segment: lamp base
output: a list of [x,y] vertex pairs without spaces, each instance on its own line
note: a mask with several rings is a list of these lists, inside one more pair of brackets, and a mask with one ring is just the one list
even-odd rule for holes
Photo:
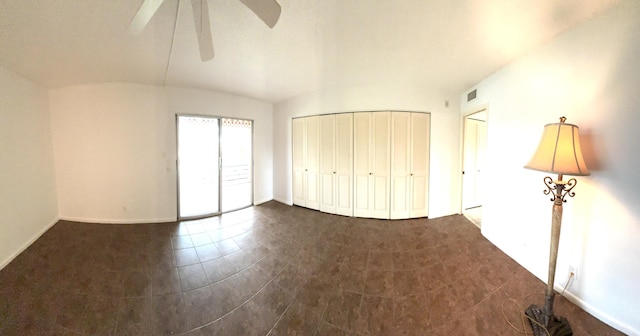
[[567,319],[562,317],[550,316],[549,325],[546,324],[544,320],[544,312],[534,304],[532,304],[525,310],[525,314],[528,318],[535,336],[569,336],[574,335]]

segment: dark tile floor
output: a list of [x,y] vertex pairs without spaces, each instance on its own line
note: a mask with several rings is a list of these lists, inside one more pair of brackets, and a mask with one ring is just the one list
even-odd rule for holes
[[[351,218],[324,214],[314,211],[270,202],[263,205],[208,219],[181,223],[129,225],[105,225],[59,222],[0,272],[0,335],[7,335],[325,335],[520,335],[506,320],[522,329],[519,313],[532,301],[542,302],[544,284],[483,238],[477,228],[461,216],[417,220],[387,221]],[[613,335],[620,334],[559,296],[556,300],[556,314],[568,317],[576,335]]]

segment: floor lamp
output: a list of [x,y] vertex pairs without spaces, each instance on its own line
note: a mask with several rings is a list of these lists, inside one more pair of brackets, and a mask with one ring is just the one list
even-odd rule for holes
[[556,317],[553,311],[553,304],[555,295],[554,288],[554,283],[561,225],[563,206],[567,195],[571,197],[576,196],[572,190],[577,184],[575,177],[564,182],[563,175],[583,176],[590,175],[583,158],[579,141],[579,128],[575,125],[565,123],[566,117],[561,117],[559,123],[547,124],[544,128],[542,138],[536,151],[530,161],[526,164],[525,168],[546,172],[558,175],[557,181],[548,176],[543,179],[546,187],[545,195],[551,194],[553,203],[548,276],[547,286],[545,292],[545,302],[542,309],[533,304],[526,309],[525,313],[528,317],[535,336],[549,336],[572,335],[570,326],[566,318]]

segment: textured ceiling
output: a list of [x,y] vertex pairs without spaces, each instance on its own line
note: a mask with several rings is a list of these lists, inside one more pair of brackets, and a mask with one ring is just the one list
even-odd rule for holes
[[277,102],[316,90],[345,87],[368,81],[380,81],[431,88],[458,94],[511,61],[563,31],[615,5],[616,0],[453,0],[278,0],[282,7],[282,16],[272,30],[237,0],[208,0],[211,21],[215,59],[205,63],[200,62],[190,0],[166,0],[141,34],[132,37],[125,31],[143,0],[0,0],[0,64],[47,87],[117,81],[203,88],[250,97],[269,102]]

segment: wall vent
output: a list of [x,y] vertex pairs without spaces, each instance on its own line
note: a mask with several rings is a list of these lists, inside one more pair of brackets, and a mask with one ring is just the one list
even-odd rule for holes
[[472,90],[472,91],[468,93],[467,98],[467,102],[468,102],[476,98],[477,94],[477,89],[476,89]]

